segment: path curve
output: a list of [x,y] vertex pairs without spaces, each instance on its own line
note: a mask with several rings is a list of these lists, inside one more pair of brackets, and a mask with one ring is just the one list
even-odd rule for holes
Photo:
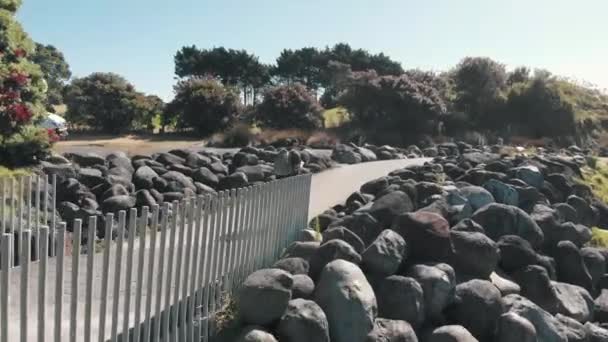
[[[420,165],[430,159],[420,158],[371,162],[352,165],[340,165],[312,176],[311,191],[309,210],[309,218],[316,216],[334,205],[343,202],[353,192],[359,189],[362,184],[370,180],[386,175],[391,171],[411,165]],[[10,270],[9,301],[9,341],[18,341],[20,321],[19,310],[21,288],[20,283],[20,268],[14,268]],[[54,299],[56,258],[50,258],[48,262],[47,287],[47,300],[49,304],[45,313],[46,320],[45,331],[49,332],[47,339],[51,338],[53,330],[54,312],[49,308],[53,307]],[[66,256],[64,263],[64,289],[62,330],[64,339],[68,339],[69,309],[69,303],[71,284],[70,274],[72,269],[71,258]],[[30,303],[37,303],[38,298],[37,288],[39,262],[30,263],[29,283]],[[80,259],[81,270],[78,279],[80,289],[79,296],[78,311],[81,316],[84,311],[85,272],[84,272],[86,256],[82,255]],[[97,337],[99,320],[98,309],[101,300],[98,285],[93,296],[93,317],[92,326],[93,336]],[[36,339],[37,323],[37,309],[34,305],[29,315],[31,321],[28,331],[28,341]],[[101,268],[102,254],[95,253],[94,283],[101,283]],[[112,287],[115,272],[110,272],[109,287],[107,302],[112,303]],[[126,257],[126,250],[123,250],[123,262],[119,263],[123,268],[121,272],[124,280]],[[119,302],[121,310],[126,297],[121,289]],[[114,245],[110,260],[110,266],[116,265]],[[151,246],[147,243],[144,260],[148,260]],[[78,331],[82,333],[84,320],[78,320]],[[108,315],[106,334],[109,334],[111,320]],[[120,310],[117,319],[122,322],[124,312]],[[135,243],[134,253],[137,258],[139,242]],[[131,304],[133,308],[135,291],[131,291]],[[129,320],[135,322],[132,311]],[[136,263],[134,263],[133,274],[136,274]],[[107,313],[109,316],[112,309],[109,305]],[[144,270],[143,280],[147,279],[147,274]],[[155,302],[156,292],[153,292],[153,302]],[[133,277],[132,282],[134,288],[135,277]],[[141,293],[145,297],[147,293]]]

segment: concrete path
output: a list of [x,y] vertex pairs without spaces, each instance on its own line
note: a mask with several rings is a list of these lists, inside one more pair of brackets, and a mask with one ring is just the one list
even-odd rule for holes
[[[358,190],[362,184],[372,179],[383,176],[394,170],[410,165],[422,164],[429,159],[409,159],[372,162],[354,165],[344,165],[313,175],[309,208],[309,219],[321,213],[328,208],[343,201],[354,191]],[[108,293],[105,299],[108,304],[106,312],[105,336],[109,339],[111,330],[114,282],[117,266],[121,269],[121,278],[119,306],[117,321],[121,323],[117,330],[122,332],[122,322],[125,315],[124,308],[125,298],[130,297],[129,319],[131,328],[134,324],[135,295],[139,241],[135,240],[134,259],[130,287],[125,284],[127,257],[125,242],[121,259],[117,262],[115,253],[116,245],[111,248],[110,259],[110,278],[108,282]],[[19,313],[21,288],[19,267],[10,271],[9,314],[9,334],[8,341],[19,341],[20,317]],[[28,312],[28,341],[37,341],[38,319],[38,282],[39,262],[30,263],[28,300],[31,308]],[[52,341],[54,329],[55,285],[57,263],[55,258],[50,258],[48,264],[48,271],[45,286],[46,300],[45,323],[46,341]],[[103,254],[96,253],[93,275],[93,287],[92,323],[93,341],[98,340],[100,305],[104,299],[101,295],[102,264]],[[66,256],[64,264],[64,272],[62,332],[62,341],[69,341],[69,327],[71,288],[72,259]],[[83,341],[84,321],[84,311],[87,255],[81,255],[80,262],[78,304],[78,333],[77,341]],[[152,297],[152,311],[156,312],[157,287],[159,279],[166,285],[166,273],[162,275],[156,273],[153,277],[153,291],[149,294],[143,290],[142,312],[148,295]],[[147,287],[147,268],[150,261],[151,245],[146,243],[144,254],[145,263],[143,281],[145,290]],[[178,266],[175,257],[171,265],[165,257],[164,270],[172,269],[174,278]],[[161,309],[165,307],[166,287],[162,294]],[[154,261],[157,265],[159,256],[157,252]],[[176,250],[179,250],[179,241],[176,241]],[[189,272],[182,270],[182,277]],[[169,291],[173,297],[174,288]],[[140,320],[144,318],[142,313]],[[158,246],[160,235],[157,240]]]
[[310,203],[309,204],[309,220],[336,204],[343,203],[352,192],[359,190],[360,186],[370,180],[387,175],[391,171],[411,165],[420,165],[427,161],[432,160],[429,158],[419,158],[415,159],[410,159],[379,161],[350,165],[344,165],[313,175],[312,179]]

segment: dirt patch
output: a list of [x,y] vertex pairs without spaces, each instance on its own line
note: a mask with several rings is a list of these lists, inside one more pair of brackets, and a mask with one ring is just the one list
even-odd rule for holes
[[142,135],[111,136],[95,135],[78,135],[69,137],[68,140],[57,142],[52,150],[59,153],[93,152],[105,155],[115,151],[123,151],[130,155],[143,154],[150,154],[158,152],[163,152],[178,148],[191,149],[199,149],[203,148],[206,141],[188,137],[182,137],[173,135],[152,135],[148,136]]

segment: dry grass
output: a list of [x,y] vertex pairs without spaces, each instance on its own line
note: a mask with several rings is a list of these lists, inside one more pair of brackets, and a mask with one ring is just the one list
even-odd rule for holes
[[[336,135],[328,131],[322,130],[310,131],[295,129],[278,130],[274,129],[262,129],[254,127],[250,127],[248,133],[244,132],[242,125],[238,129],[238,134],[249,139],[249,144],[272,143],[287,139],[296,139],[301,142],[311,146],[319,146],[334,145],[340,141]],[[236,131],[230,131],[228,132],[218,133],[212,136],[209,140],[209,144],[213,146],[240,147],[246,144],[238,144],[238,146],[233,144],[234,138]]]
[[[582,171],[583,177],[580,181],[590,187],[594,195],[603,202],[608,202],[608,166],[605,161],[599,160],[596,158],[589,158],[588,161],[589,166],[583,168]],[[592,238],[589,244],[590,246],[601,247],[608,247],[608,230],[601,229],[597,227],[592,227]]]
[[325,110],[323,113],[324,123],[324,127],[328,128],[332,128],[339,127],[348,122],[350,122],[351,118],[350,114],[345,108],[341,107],[337,107]]
[[600,247],[604,248],[608,247],[608,230],[604,230],[597,227],[592,227],[592,237],[588,244],[589,245],[595,247]]
[[519,136],[514,136],[509,138],[510,142],[510,144],[518,146],[529,147],[543,147],[547,146],[551,144],[551,139],[547,138],[541,138],[535,139],[527,137]]

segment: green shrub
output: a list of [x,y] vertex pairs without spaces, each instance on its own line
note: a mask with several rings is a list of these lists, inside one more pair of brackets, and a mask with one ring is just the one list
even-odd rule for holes
[[195,130],[199,135],[204,136],[217,132],[222,131],[231,126],[241,109],[238,93],[230,87],[226,87],[217,81],[212,79],[194,78],[180,81],[174,88],[175,94],[175,98],[168,106],[166,113],[170,113],[167,122],[173,116],[177,117],[179,126],[191,128]]
[[135,91],[134,86],[121,76],[113,73],[94,73],[86,77],[76,79],[66,88],[64,98],[68,108],[66,117],[71,123],[85,125],[91,128],[98,129],[108,133],[115,133],[131,129],[134,120],[140,113],[142,107],[138,98],[141,94]]
[[49,154],[51,144],[51,140],[47,131],[33,126],[26,126],[18,133],[13,135],[0,145],[0,164],[14,166],[23,166],[33,164],[43,159]]
[[246,124],[240,123],[231,127],[228,131],[223,134],[223,140],[222,145],[228,147],[241,147],[250,145],[254,142],[255,138],[255,134],[252,133],[251,128]]
[[255,118],[264,127],[279,129],[296,129],[312,130],[322,127],[323,123],[323,109],[312,94],[302,85],[297,83],[293,85],[287,85],[279,86],[269,89],[264,95],[263,101],[257,106]]
[[597,227],[592,227],[592,237],[588,244],[593,247],[608,248],[608,230],[601,229]]

